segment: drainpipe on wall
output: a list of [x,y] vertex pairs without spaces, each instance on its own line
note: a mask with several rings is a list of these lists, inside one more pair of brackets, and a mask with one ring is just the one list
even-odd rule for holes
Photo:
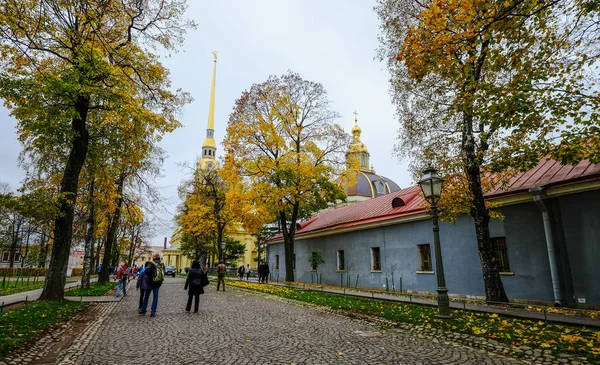
[[563,294],[561,290],[561,279],[558,270],[558,264],[555,246],[552,233],[552,221],[547,207],[543,201],[541,195],[543,191],[543,187],[535,186],[528,191],[532,194],[534,201],[542,213],[543,222],[549,261],[551,274],[554,297],[555,300],[554,305],[558,307],[562,307],[564,303]]

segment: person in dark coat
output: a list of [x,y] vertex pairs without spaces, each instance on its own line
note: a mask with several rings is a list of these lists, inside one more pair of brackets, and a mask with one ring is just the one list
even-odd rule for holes
[[197,261],[193,261],[191,268],[191,270],[189,270],[185,285],[183,290],[188,290],[188,299],[187,304],[185,309],[188,313],[191,310],[192,298],[194,298],[194,313],[198,313],[199,307],[199,295],[204,293],[202,282],[202,275],[205,274],[200,267],[200,263]]
[[268,283],[268,282],[270,271],[269,267],[267,262],[264,263],[263,272],[263,281],[264,283]]
[[262,262],[260,262],[258,266],[258,281],[259,283],[263,283],[264,271],[264,263]]
[[139,302],[139,306],[138,310],[141,311],[143,307],[143,302],[146,290],[147,290],[148,286],[147,281],[148,281],[148,277],[145,271],[145,268],[142,268],[142,269],[139,273],[136,284],[136,289],[141,292],[140,293]]

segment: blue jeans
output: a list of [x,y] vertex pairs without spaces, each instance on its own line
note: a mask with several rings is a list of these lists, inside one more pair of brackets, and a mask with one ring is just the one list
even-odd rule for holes
[[117,289],[116,294],[117,298],[120,294],[120,290],[122,286],[123,289],[123,295],[126,296],[126,293],[127,279],[123,280],[119,280]]
[[146,313],[150,294],[151,291],[153,295],[153,297],[151,309],[151,313],[153,314],[156,312],[157,308],[159,289],[161,287],[155,286],[157,287],[148,287],[146,290],[145,294],[142,308],[140,309],[140,313]]

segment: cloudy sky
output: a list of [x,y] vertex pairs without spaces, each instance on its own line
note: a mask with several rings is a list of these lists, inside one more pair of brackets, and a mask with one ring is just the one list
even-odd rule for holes
[[[263,82],[271,74],[280,75],[289,70],[299,73],[303,78],[322,83],[327,91],[333,107],[343,117],[338,121],[349,133],[354,123],[354,110],[358,112],[358,121],[362,131],[362,141],[368,146],[372,163],[377,173],[390,178],[403,187],[412,183],[405,162],[398,161],[392,154],[399,127],[389,95],[388,75],[385,65],[375,60],[379,22],[373,10],[374,1],[360,0],[303,0],[209,1],[189,0],[188,16],[196,21],[198,28],[188,33],[183,50],[163,62],[171,70],[173,86],[190,92],[195,101],[186,106],[181,118],[184,127],[165,137],[161,145],[168,153],[162,177],[158,183],[165,199],[162,211],[156,213],[165,224],[157,225],[157,235],[151,244],[160,245],[164,236],[170,237],[172,230],[172,216],[178,203],[176,187],[189,172],[181,168],[178,164],[194,161],[200,153],[206,130],[213,59],[211,51],[218,51],[215,123],[215,138],[218,144],[218,157],[224,151],[220,144],[224,136],[226,124],[235,100],[254,83]],[[7,110],[0,107],[0,181],[9,183],[14,190],[25,175],[16,162],[21,147],[16,138],[14,121]]]

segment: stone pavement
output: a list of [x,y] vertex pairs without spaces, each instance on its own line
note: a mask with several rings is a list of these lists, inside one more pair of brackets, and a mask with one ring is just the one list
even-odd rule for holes
[[103,311],[63,355],[60,364],[85,364],[104,365],[157,363],[168,364],[423,364],[522,364],[517,360],[437,339],[428,339],[406,331],[386,327],[336,314],[322,308],[290,301],[276,297],[229,287],[226,292],[217,292],[212,283],[201,297],[200,314],[186,313],[184,309],[187,296],[183,288],[184,278],[167,278],[160,290],[157,318],[137,315],[138,293],[133,291],[119,303],[95,304],[112,309]]

